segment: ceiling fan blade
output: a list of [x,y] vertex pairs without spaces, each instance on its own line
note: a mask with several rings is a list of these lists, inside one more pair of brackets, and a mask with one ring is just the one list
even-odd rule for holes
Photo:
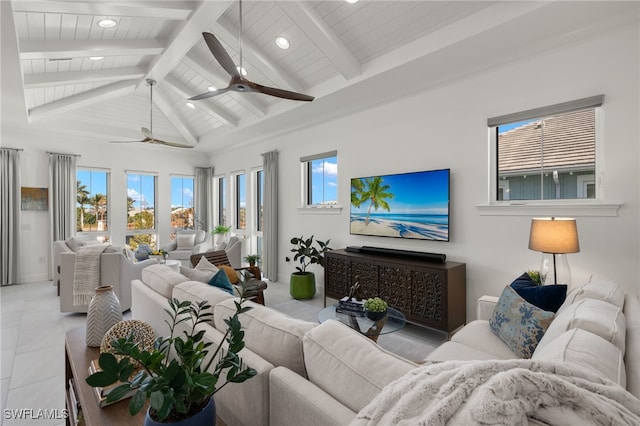
[[202,32],[203,36],[209,48],[213,55],[223,68],[233,77],[241,77],[237,69],[235,64],[231,58],[222,45],[212,33],[206,32]]
[[139,140],[129,140],[127,141],[107,141],[110,143],[138,143],[143,142],[145,141]]
[[315,97],[308,95],[299,93],[276,88],[267,87],[250,81],[245,79],[244,81],[246,85],[250,87],[256,91],[269,95],[277,97],[291,100],[306,101],[313,101]]
[[172,147],[181,148],[193,148],[193,146],[189,145],[165,141],[157,139],[153,139],[150,143],[164,145]]
[[229,86],[226,88],[218,89],[213,91],[209,91],[195,96],[188,99],[189,100],[200,100],[209,98],[223,94],[230,90]]

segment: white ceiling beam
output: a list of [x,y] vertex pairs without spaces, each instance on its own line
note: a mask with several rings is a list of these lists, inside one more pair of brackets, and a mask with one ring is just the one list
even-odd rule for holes
[[138,80],[128,80],[104,86],[72,96],[68,97],[36,107],[29,110],[29,121],[33,121],[60,114],[66,112],[110,99],[128,94],[134,91]]
[[[198,102],[194,104],[200,109],[206,112],[217,120],[223,123],[227,126],[234,127],[238,126],[238,120],[231,114],[219,106],[204,102]],[[188,98],[192,96],[189,89],[175,78],[169,75],[165,78],[164,82],[168,84],[170,88],[182,98]]]
[[20,40],[20,60],[48,59],[71,58],[95,56],[156,55],[160,55],[164,50],[164,42],[160,40],[100,40],[66,41],[42,41]]
[[141,2],[128,2],[124,4],[90,1],[85,2],[75,1],[37,1],[13,1],[13,12],[67,14],[76,15],[102,15],[114,17],[124,16],[127,17],[139,17],[163,19],[178,20],[184,20],[188,18],[192,11],[192,3],[181,1]]
[[223,1],[202,1],[186,23],[182,27],[168,44],[162,55],[154,59],[150,66],[146,78],[151,78],[157,81],[160,81],[173,70],[198,40],[202,39],[202,32],[207,28],[221,16],[231,4],[230,0]]
[[277,4],[307,36],[316,46],[336,67],[341,73],[345,79],[349,80],[361,74],[361,65],[352,53],[342,42],[332,29],[330,28],[309,2],[278,1]]
[[[243,60],[246,59],[259,69],[259,71],[272,81],[278,88],[289,89],[295,91],[302,92],[303,88],[299,82],[281,68],[271,59],[263,54],[261,50],[256,45],[245,39],[243,42]],[[226,19],[222,18],[218,20],[214,33],[223,41],[227,44],[235,48],[239,48],[238,29]],[[250,74],[247,78],[251,79]]]
[[[189,144],[196,146],[199,140],[191,131],[181,115],[176,111],[174,109],[161,89],[155,86],[153,102]],[[155,133],[154,136],[158,137]]]
[[[191,53],[190,53],[182,59],[182,63],[184,64],[213,84],[214,87],[218,89],[226,87],[229,81],[229,76],[225,74],[223,77],[220,73],[212,71],[210,65],[203,60],[202,58]],[[266,113],[266,107],[254,97],[250,96],[245,96],[245,94],[230,91],[229,94],[243,107],[251,112],[258,117],[263,117]],[[187,98],[198,94],[189,94]]]
[[126,67],[120,68],[83,71],[59,72],[49,72],[33,74],[28,74],[24,76],[24,87],[27,89],[86,83],[96,83],[108,81],[112,82],[125,80],[138,79],[144,77],[146,70],[141,67]]

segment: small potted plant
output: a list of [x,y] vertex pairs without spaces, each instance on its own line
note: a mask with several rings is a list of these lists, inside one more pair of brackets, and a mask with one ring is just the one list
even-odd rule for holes
[[527,273],[532,280],[533,281],[538,285],[542,285],[543,278],[538,270],[528,270]]
[[261,261],[260,260],[260,256],[256,254],[250,254],[244,257],[244,261],[248,263],[250,267],[255,267],[257,262]]
[[364,303],[364,307],[368,318],[373,321],[378,321],[384,318],[387,314],[388,304],[384,300],[379,297],[375,297],[367,299]]
[[[89,376],[86,381],[91,387],[106,387],[121,381],[107,396],[107,403],[118,401],[135,390],[129,404],[129,414],[134,415],[140,411],[148,400],[150,404],[144,425],[174,424],[188,419],[196,424],[215,424],[215,406],[213,395],[227,384],[244,382],[257,374],[254,369],[246,367],[238,354],[244,347],[243,335],[239,315],[251,308],[241,306],[244,300],[243,296],[236,304],[236,313],[225,321],[227,328],[223,341],[219,344],[212,356],[208,358],[210,343],[204,341],[205,330],[196,331],[196,325],[207,321],[213,314],[207,311],[212,307],[204,301],[196,304],[189,301],[180,302],[175,298],[169,301],[170,309],[165,309],[171,319],[167,321],[171,336],[158,338],[151,351],[140,349],[131,336],[112,340],[113,353],[101,353],[98,361],[101,370]],[[185,321],[188,325],[182,335],[177,335],[176,325]],[[224,373],[225,382],[219,386],[217,381]],[[228,342],[228,349],[222,349],[223,342]],[[119,362],[115,355],[123,355]]]
[[291,252],[295,253],[294,258],[294,262],[299,262],[300,266],[296,266],[297,271],[292,273],[290,280],[290,294],[295,299],[311,299],[315,294],[316,290],[314,273],[306,270],[309,265],[314,264],[318,264],[324,267],[324,253],[332,249],[328,245],[330,241],[315,241],[317,247],[314,246],[314,235],[306,239],[303,237],[295,237],[291,239],[292,248]]
[[216,240],[216,244],[220,244],[221,243],[226,239],[226,235],[231,231],[231,228],[227,226],[218,224],[210,233],[214,236],[218,236]]

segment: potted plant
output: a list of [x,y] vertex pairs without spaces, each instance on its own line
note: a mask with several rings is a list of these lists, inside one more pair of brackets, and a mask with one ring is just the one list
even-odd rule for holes
[[231,230],[231,228],[227,226],[218,224],[210,233],[214,236],[218,235],[216,242],[217,245],[221,244],[226,238],[226,236]]
[[294,258],[294,262],[299,262],[300,266],[296,266],[296,272],[293,272],[290,278],[290,294],[295,299],[309,299],[313,297],[316,291],[315,282],[315,276],[313,272],[307,270],[308,266],[314,264],[324,265],[324,253],[332,249],[328,246],[330,239],[325,242],[319,241],[315,241],[317,248],[314,244],[314,235],[306,239],[302,237],[299,238],[295,237],[291,239],[292,248],[291,252],[295,253]]
[[[204,322],[213,314],[207,311],[211,306],[204,302],[179,301],[175,298],[169,301],[170,309],[165,309],[171,318],[167,321],[170,331],[169,338],[159,337],[151,351],[141,350],[131,337],[112,340],[113,353],[101,353],[99,359],[100,371],[89,376],[86,381],[91,387],[105,387],[122,382],[107,395],[107,403],[119,400],[134,391],[129,404],[130,415],[138,414],[148,399],[150,404],[144,426],[180,422],[190,419],[194,425],[205,424],[215,424],[215,404],[212,396],[228,383],[241,383],[256,375],[256,370],[244,366],[238,354],[244,347],[243,335],[239,315],[251,308],[241,306],[244,299],[236,303],[236,313],[225,321],[227,328],[223,341],[228,342],[228,350],[223,350],[221,342],[207,362],[211,342],[204,342],[204,330],[196,331],[196,325]],[[177,334],[176,326],[184,321],[188,325],[182,336]],[[218,387],[218,380],[224,372],[226,381]],[[123,356],[118,362],[116,355]]]
[[257,262],[261,261],[260,260],[260,256],[256,254],[250,254],[244,257],[244,261],[248,263],[250,267],[255,267]]
[[382,319],[386,316],[388,305],[384,300],[379,297],[375,297],[367,299],[364,303],[364,306],[367,317],[373,321],[378,321]]

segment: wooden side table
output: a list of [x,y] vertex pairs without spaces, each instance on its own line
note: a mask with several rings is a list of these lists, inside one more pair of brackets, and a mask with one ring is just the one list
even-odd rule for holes
[[[69,392],[69,381],[73,380],[75,384],[76,397],[80,404],[85,426],[101,426],[124,425],[139,426],[143,424],[147,408],[142,409],[136,416],[131,416],[128,411],[129,398],[123,400],[108,406],[101,408],[94,393],[94,389],[87,384],[85,380],[89,375],[89,367],[91,360],[99,358],[99,348],[86,347],[86,331],[84,327],[78,327],[67,332],[65,338],[65,401],[67,410],[71,410]],[[71,419],[67,417],[67,425],[72,426]]]

